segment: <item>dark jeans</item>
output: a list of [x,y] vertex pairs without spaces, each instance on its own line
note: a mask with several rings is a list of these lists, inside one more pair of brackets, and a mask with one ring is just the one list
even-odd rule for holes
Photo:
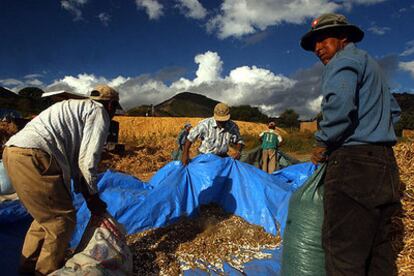
[[324,184],[324,220],[322,234],[322,241],[325,252],[327,275],[373,275],[377,276],[384,275],[396,275],[395,255],[391,246],[391,217],[401,209],[399,189],[399,174],[392,147],[377,145],[358,145],[341,147],[330,154]]

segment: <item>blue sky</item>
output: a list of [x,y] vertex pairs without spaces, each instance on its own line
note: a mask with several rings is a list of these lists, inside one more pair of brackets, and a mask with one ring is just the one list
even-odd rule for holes
[[65,0],[0,0],[0,33],[2,40],[0,44],[0,85],[15,91],[27,86],[36,86],[48,91],[63,89],[87,94],[97,83],[108,83],[120,91],[122,104],[127,108],[143,104],[158,103],[180,92],[186,91],[197,92],[232,105],[249,104],[258,106],[269,115],[278,115],[287,108],[293,108],[304,117],[311,117],[319,111],[320,99],[319,82],[322,66],[314,55],[301,49],[299,45],[300,38],[308,30],[311,20],[324,12],[338,12],[346,15],[350,22],[359,26],[365,31],[365,39],[357,46],[366,50],[379,61],[389,79],[393,91],[414,93],[414,0],[352,0],[348,1],[306,0]]

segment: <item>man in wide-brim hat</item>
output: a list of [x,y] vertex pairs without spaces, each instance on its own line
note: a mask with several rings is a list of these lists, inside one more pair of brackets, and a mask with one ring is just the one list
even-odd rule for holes
[[391,245],[391,217],[400,209],[399,177],[392,147],[397,141],[393,126],[399,120],[400,109],[393,96],[377,62],[364,51],[357,48],[354,43],[362,40],[364,35],[362,29],[348,23],[345,16],[337,14],[324,14],[312,21],[311,30],[301,38],[301,47],[308,51],[313,51],[325,66],[321,82],[321,92],[323,97],[321,106],[323,118],[320,123],[320,129],[315,135],[317,145],[314,150],[311,158],[314,163],[327,162],[324,191],[324,221],[322,233],[322,240],[325,253],[326,270],[328,275],[396,275],[394,254]]

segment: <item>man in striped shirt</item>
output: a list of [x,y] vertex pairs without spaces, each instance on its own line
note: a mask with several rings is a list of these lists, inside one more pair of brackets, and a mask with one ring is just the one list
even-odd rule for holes
[[76,211],[72,203],[71,188],[71,180],[73,180],[76,192],[82,191],[89,209],[93,215],[103,214],[106,210],[106,204],[99,197],[97,186],[98,173],[97,169],[101,154],[108,135],[110,121],[119,105],[119,97],[117,92],[109,86],[99,85],[91,92],[90,99],[76,100],[68,100],[56,103],[42,112],[31,121],[20,131],[9,139],[3,154],[3,161],[14,188],[22,203],[34,219],[26,235],[21,257],[20,273],[46,275],[61,267],[64,261],[64,256],[76,224]]
[[233,157],[237,160],[240,159],[241,152],[244,145],[244,143],[240,134],[237,124],[230,120],[230,107],[223,103],[218,103],[214,109],[214,116],[203,120],[196,126],[192,129],[187,137],[187,140],[184,147],[182,158],[182,164],[187,165],[189,161],[189,149],[198,137],[203,141],[198,149],[200,153],[206,154],[210,153],[215,154],[221,157],[228,157],[227,153],[229,149],[229,144],[236,144],[237,154]]

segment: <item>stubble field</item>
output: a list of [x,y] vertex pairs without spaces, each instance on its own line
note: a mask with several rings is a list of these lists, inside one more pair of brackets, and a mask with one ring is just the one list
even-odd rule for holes
[[[120,123],[119,142],[126,144],[126,153],[122,156],[110,154],[106,156],[101,165],[101,169],[111,168],[118,171],[122,171],[135,176],[144,181],[149,180],[153,174],[171,160],[171,152],[177,147],[175,138],[185,123],[190,122],[194,127],[202,118],[167,118],[118,116],[114,120]],[[393,244],[395,250],[398,254],[397,262],[398,270],[398,275],[414,275],[414,164],[414,142],[406,142],[397,144],[394,148],[401,175],[402,212],[393,220],[393,227],[394,231]],[[287,143],[285,152],[303,160],[309,159],[309,152],[306,152],[310,147],[297,151],[293,150],[296,144],[289,144],[289,140],[300,140],[307,144],[311,143],[310,136],[279,129],[278,130]],[[267,126],[263,124],[246,122],[238,122],[241,134],[245,138],[247,148],[251,148],[257,145],[257,137]],[[198,144],[192,146],[191,156],[195,156]]]

